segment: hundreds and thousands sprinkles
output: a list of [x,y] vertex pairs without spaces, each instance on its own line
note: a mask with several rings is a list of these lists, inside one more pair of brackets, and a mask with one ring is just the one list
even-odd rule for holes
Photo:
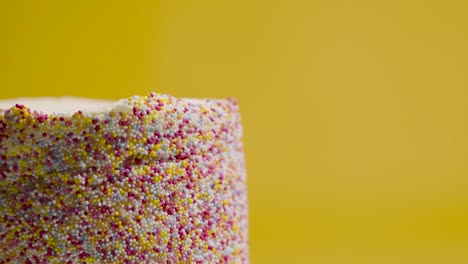
[[233,100],[182,100],[166,95],[152,93],[147,96],[129,98],[122,101],[129,111],[111,110],[99,113],[77,111],[70,114],[61,114],[38,112],[18,104],[0,111],[0,263],[248,263],[248,240],[246,178],[241,138],[242,130],[237,103]]

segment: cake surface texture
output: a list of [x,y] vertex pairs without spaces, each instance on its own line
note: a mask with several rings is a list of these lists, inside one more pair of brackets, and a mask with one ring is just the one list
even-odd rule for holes
[[56,99],[47,99],[49,107],[41,108],[30,99],[0,102],[0,263],[249,263],[246,178],[239,107],[235,99],[221,100],[204,99],[196,100],[178,99],[168,95],[152,93],[147,96],[137,96],[114,103],[86,101],[68,98],[61,107]]

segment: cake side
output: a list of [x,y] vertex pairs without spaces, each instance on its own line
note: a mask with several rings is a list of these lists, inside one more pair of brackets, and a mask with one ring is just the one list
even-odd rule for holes
[[5,253],[0,256],[0,261],[58,262],[62,263],[80,261],[104,263],[178,262],[205,263],[248,262],[248,240],[246,178],[242,144],[242,129],[237,103],[232,100],[203,100],[196,103],[153,93],[148,96],[128,98],[126,102],[129,111],[110,110],[102,112],[75,112],[71,114],[48,114],[31,110],[27,107],[19,104],[0,112],[0,202],[4,205],[0,210],[0,249]]

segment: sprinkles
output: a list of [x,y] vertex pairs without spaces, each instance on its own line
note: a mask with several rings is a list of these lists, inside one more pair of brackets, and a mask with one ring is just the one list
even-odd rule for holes
[[18,104],[0,111],[0,263],[248,263],[248,236],[246,178],[242,142],[242,130],[238,105],[235,100],[182,100],[166,95],[152,93],[147,96],[135,97],[124,100],[129,111],[112,110],[101,113],[77,111],[72,114],[46,114]]

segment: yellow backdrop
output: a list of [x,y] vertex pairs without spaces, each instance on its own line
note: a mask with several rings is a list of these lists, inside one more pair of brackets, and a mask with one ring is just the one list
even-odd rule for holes
[[406,1],[286,0],[115,1],[18,0],[0,2],[0,97],[59,95],[118,98],[155,91],[182,97],[238,97],[245,127],[245,146],[249,174],[251,257],[253,263],[398,263],[451,264],[468,263],[468,7],[467,1]]

